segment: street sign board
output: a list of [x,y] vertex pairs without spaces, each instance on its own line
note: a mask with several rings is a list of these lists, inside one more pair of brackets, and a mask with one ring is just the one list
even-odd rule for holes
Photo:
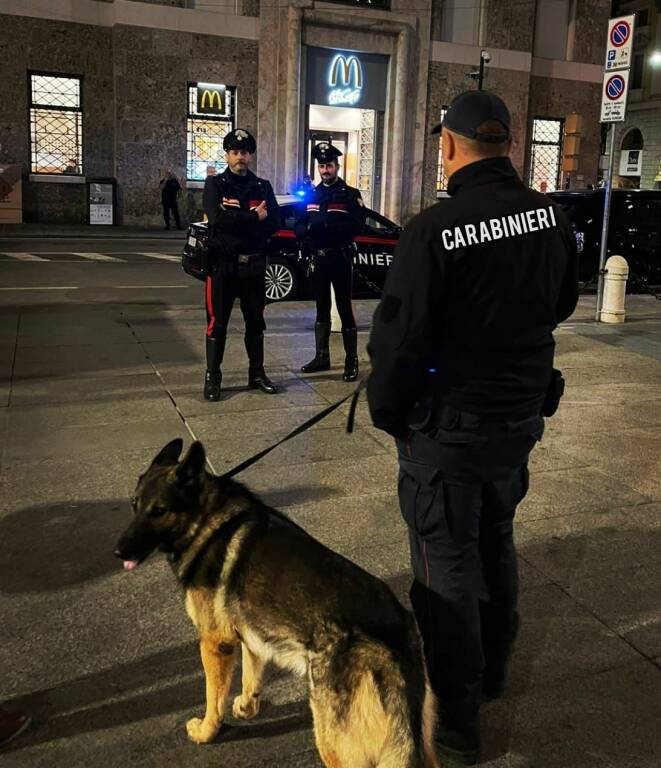
[[605,72],[602,90],[602,98],[600,122],[605,123],[620,122],[625,120],[626,112],[626,106],[630,73],[628,69],[615,73]]
[[631,64],[633,39],[633,34],[635,15],[630,15],[609,20],[606,54],[606,59],[604,69],[609,72],[630,68]]
[[622,150],[620,158],[620,163],[619,176],[641,176],[642,170],[642,163],[643,151],[638,149],[634,150]]

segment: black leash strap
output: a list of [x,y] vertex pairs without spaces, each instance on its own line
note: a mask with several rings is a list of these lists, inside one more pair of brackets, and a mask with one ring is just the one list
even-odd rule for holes
[[277,442],[242,462],[222,475],[222,479],[228,479],[236,475],[256,463],[279,446],[304,432],[308,429],[328,416],[348,400],[352,399],[347,428],[347,432],[352,432],[356,406],[359,394],[363,385],[362,380],[356,390],[321,411],[297,427],[283,438]]
[[346,429],[347,433],[353,433],[355,420],[355,416],[358,402],[361,392],[365,384],[366,379],[362,379],[351,397],[351,402],[348,416]]

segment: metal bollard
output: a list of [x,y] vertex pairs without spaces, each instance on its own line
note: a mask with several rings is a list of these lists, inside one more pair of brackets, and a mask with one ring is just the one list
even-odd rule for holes
[[625,319],[625,306],[626,284],[629,272],[628,264],[622,256],[614,255],[608,259],[605,266],[606,272],[604,283],[604,292],[600,317],[600,321],[606,323],[623,323]]

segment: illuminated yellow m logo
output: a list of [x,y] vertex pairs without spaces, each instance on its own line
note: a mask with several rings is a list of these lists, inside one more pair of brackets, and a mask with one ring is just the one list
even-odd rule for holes
[[342,54],[337,54],[333,60],[329,72],[329,85],[332,87],[338,87],[338,79],[340,82],[340,87],[349,87],[353,76],[353,88],[360,90],[363,86],[362,66],[356,56],[352,55],[347,58]]
[[200,105],[202,109],[207,108],[215,108],[219,111],[222,111],[222,101],[220,91],[212,91],[205,89],[202,95]]

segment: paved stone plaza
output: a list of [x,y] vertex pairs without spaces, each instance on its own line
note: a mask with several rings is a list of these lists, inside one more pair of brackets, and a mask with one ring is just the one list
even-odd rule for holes
[[[161,445],[176,436],[201,438],[218,473],[259,450],[349,390],[340,380],[341,339],[333,338],[334,371],[303,379],[297,369],[313,354],[313,309],[308,301],[268,307],[267,371],[285,390],[273,398],[246,390],[246,364],[238,311],[226,358],[223,402],[212,405],[201,400],[204,311],[198,289],[106,291],[94,283],[80,291],[5,292],[0,295],[2,486],[0,514],[0,695],[33,712],[34,726],[0,754],[2,768],[161,767],[318,768],[303,681],[273,669],[269,675],[262,716],[247,724],[229,719],[216,744],[204,747],[187,743],[184,723],[203,708],[203,680],[194,637],[175,582],[162,557],[155,557],[133,573],[125,573],[112,555],[113,544],[130,516],[128,501],[137,477]],[[494,768],[657,768],[661,762],[659,727],[661,720],[661,471],[661,303],[650,297],[630,297],[628,324],[616,328],[592,323],[594,297],[588,296],[558,336],[558,363],[569,381],[566,398],[532,457],[531,490],[518,515],[517,534],[521,563],[523,624],[507,698],[483,707],[484,765]],[[319,538],[385,580],[405,599],[409,579],[406,537],[396,501],[396,463],[391,439],[371,427],[363,402],[354,436],[344,434],[345,408],[243,474],[243,480]],[[358,302],[363,351],[375,302]],[[163,265],[163,282],[183,281],[174,265]]]

